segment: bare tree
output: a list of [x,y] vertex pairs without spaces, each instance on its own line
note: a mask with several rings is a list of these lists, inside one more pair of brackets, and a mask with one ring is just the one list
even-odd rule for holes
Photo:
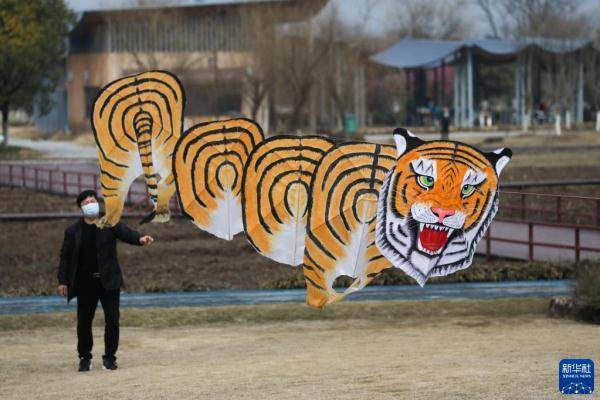
[[[175,6],[181,4],[184,0],[130,0],[127,4],[130,9],[128,13],[119,12],[107,14],[106,22],[110,40],[118,43],[131,57],[135,70],[142,71],[157,69],[168,69],[178,75],[185,75],[198,66],[202,61],[198,54],[185,47],[189,39],[182,28],[182,15]],[[169,57],[165,57],[164,52],[169,52]]]
[[477,3],[481,9],[484,13],[487,19],[491,29],[493,38],[499,38],[500,34],[498,26],[496,19],[497,19],[497,11],[498,1],[494,0],[477,0]]
[[461,39],[467,36],[472,31],[473,27],[470,21],[465,20],[463,10],[467,3],[465,0],[450,0],[446,1],[436,0],[409,0],[402,2],[397,2],[395,10],[390,13],[390,22],[389,33],[396,41],[398,37],[428,38],[445,39]]
[[272,80],[267,85],[263,83],[255,85],[257,97],[260,97],[259,87],[269,86],[275,94],[275,101],[280,114],[286,116],[286,129],[295,131],[309,125],[311,130],[316,129],[317,125],[331,129],[336,125],[340,125],[346,113],[352,112],[353,108],[360,108],[359,99],[356,95],[360,82],[356,81],[357,74],[364,61],[363,47],[367,40],[366,27],[374,9],[381,0],[369,0],[359,5],[360,22],[352,27],[344,23],[335,4],[331,4],[319,17],[311,20],[304,20],[288,15],[287,20],[301,21],[279,26],[265,49],[267,62],[257,60],[263,76],[267,76]]
[[518,38],[555,38],[568,39],[584,37],[589,34],[589,18],[581,12],[581,2],[577,0],[476,0],[476,3],[485,15],[492,33],[493,37]]
[[501,0],[500,2],[504,17],[504,29],[507,36],[538,38],[558,38],[567,39],[586,37],[588,24],[586,16],[581,14],[580,9],[581,2],[577,0]]
[[290,117],[286,129],[294,131],[301,129],[304,124],[304,117],[306,113],[306,107],[309,102],[311,91],[318,81],[320,69],[331,48],[316,43],[317,28],[313,20],[284,25],[278,31],[279,40],[274,41],[276,48],[273,49],[275,78],[277,82],[276,94],[277,102],[281,104],[288,104]]
[[250,38],[252,53],[249,57],[244,66],[244,80],[246,88],[244,95],[250,106],[250,114],[251,118],[256,119],[260,108],[265,105],[265,101],[275,86],[276,61],[280,47],[279,40],[281,39],[275,34],[277,26],[281,18],[281,10],[275,7],[269,7],[258,12],[254,12],[247,16],[246,20],[247,22],[246,29]]
[[576,56],[569,56],[567,57],[563,54],[549,54],[545,55],[539,54],[538,57],[543,59],[548,71],[541,83],[543,89],[550,99],[556,115],[560,115],[564,112],[569,111],[569,106],[574,103],[576,93],[575,91],[577,79],[577,63]]
[[595,48],[596,50],[589,51],[584,57],[585,85],[585,89],[586,93],[589,93],[590,105],[590,109],[600,112],[600,50],[600,28],[596,28]]
[[334,111],[337,116],[337,125],[340,126],[346,114],[361,108],[360,99],[361,86],[363,82],[360,78],[365,66],[365,47],[369,40],[366,28],[373,15],[373,12],[380,2],[379,0],[371,0],[361,4],[357,10],[360,22],[351,26],[345,23],[340,16],[338,8],[334,6],[317,21],[318,31],[318,45],[323,47],[328,56],[323,60],[320,77],[319,86],[326,89],[326,94],[333,104]]

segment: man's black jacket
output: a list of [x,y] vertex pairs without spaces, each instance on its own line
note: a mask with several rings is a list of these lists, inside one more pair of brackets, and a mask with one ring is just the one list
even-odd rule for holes
[[[141,245],[139,241],[141,234],[131,229],[121,222],[120,222],[111,228],[98,229],[96,236],[96,244],[98,268],[102,285],[107,290],[113,290],[121,288],[123,284],[123,279],[121,269],[117,259],[116,238],[131,245]],[[58,276],[59,285],[68,285],[68,301],[77,296],[76,277],[79,261],[79,252],[81,247],[82,229],[84,222],[82,217],[78,221],[68,227],[65,231],[64,239],[60,254],[60,262],[58,270]]]

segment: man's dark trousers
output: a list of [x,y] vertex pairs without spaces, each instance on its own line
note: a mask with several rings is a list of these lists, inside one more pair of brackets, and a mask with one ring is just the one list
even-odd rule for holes
[[92,358],[91,350],[93,345],[92,324],[98,302],[99,300],[104,311],[105,323],[105,332],[104,336],[105,346],[105,356],[114,360],[118,348],[119,336],[119,316],[120,290],[108,290],[104,289],[98,277],[93,277],[81,282],[79,288],[79,293],[77,297],[77,334],[78,340],[77,349],[80,357],[85,358]]

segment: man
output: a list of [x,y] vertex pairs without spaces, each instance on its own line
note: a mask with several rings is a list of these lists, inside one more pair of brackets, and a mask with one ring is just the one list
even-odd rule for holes
[[99,229],[96,225],[99,218],[98,196],[94,190],[85,190],[78,195],[77,204],[84,216],[66,229],[60,255],[60,262],[58,270],[59,294],[67,297],[67,302],[77,296],[77,335],[78,339],[77,350],[80,358],[79,371],[90,371],[91,365],[93,340],[92,331],[92,324],[98,301],[102,303],[105,319],[105,353],[103,357],[103,368],[107,370],[117,370],[116,357],[119,338],[119,313],[120,289],[123,284],[122,272],[117,259],[116,239],[134,245],[147,246],[153,242],[153,238],[147,235],[143,236],[120,222],[112,228]]

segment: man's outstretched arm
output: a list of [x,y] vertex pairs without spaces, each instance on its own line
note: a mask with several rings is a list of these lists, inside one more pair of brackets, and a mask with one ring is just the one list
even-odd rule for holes
[[151,244],[153,241],[153,237],[146,235],[142,235],[138,232],[130,228],[123,222],[119,222],[113,227],[113,231],[118,239],[126,243],[133,245],[143,246]]

